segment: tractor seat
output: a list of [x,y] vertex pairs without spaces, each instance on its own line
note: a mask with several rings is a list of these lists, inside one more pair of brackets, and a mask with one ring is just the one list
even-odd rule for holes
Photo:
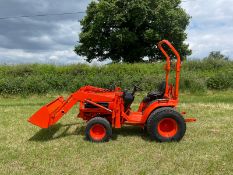
[[156,91],[149,92],[145,98],[144,96],[143,102],[150,102],[158,99],[162,99],[165,93],[166,83],[164,80],[158,87],[158,90]]

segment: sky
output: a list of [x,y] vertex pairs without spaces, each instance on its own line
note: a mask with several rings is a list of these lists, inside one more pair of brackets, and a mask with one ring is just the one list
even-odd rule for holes
[[[77,55],[73,52],[75,46],[78,42],[78,36],[81,30],[79,22],[85,14],[73,14],[58,16],[54,16],[22,18],[1,19],[5,17],[12,17],[25,15],[50,14],[56,14],[61,13],[85,11],[87,6],[92,0],[5,0],[0,0],[0,59],[0,64],[36,63],[66,64],[85,63],[85,59]],[[186,41],[190,46],[193,52],[189,58],[192,59],[202,58],[208,55],[210,51],[220,51],[227,56],[233,58],[233,7],[233,0],[183,0],[182,6],[190,16],[192,16],[189,27],[186,30],[188,37]],[[94,60],[93,64],[98,64],[98,62]]]

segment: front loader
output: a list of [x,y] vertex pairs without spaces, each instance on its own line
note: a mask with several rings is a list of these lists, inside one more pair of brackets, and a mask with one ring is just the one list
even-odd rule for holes
[[[79,112],[78,117],[81,118],[87,122],[85,133],[87,139],[93,142],[104,142],[110,140],[112,133],[112,128],[120,128],[124,125],[132,125],[139,126],[146,129],[151,139],[161,142],[180,141],[183,137],[186,130],[186,122],[192,122],[196,120],[194,118],[184,119],[181,113],[176,111],[176,107],[178,103],[181,62],[179,54],[169,41],[163,39],[158,45],[158,47],[166,57],[166,63],[165,67],[166,73],[165,81],[161,83],[160,87],[157,91],[149,92],[146,97],[142,100],[137,111],[136,112],[131,110],[131,105],[134,100],[135,93],[139,88],[135,84],[132,92],[122,91],[120,87],[116,87],[114,90],[99,88],[91,86],[84,86],[72,94],[66,99],[60,97],[48,104],[44,106],[29,118],[28,121],[35,125],[39,126],[41,128],[48,128],[58,122],[75,104],[79,103]],[[176,78],[175,85],[169,84],[170,62],[170,57],[164,49],[163,47],[164,43],[168,46],[177,58],[176,65]]]

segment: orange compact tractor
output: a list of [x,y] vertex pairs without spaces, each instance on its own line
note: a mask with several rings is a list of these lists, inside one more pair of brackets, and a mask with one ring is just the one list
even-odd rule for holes
[[[146,97],[142,101],[138,109],[136,112],[132,111],[130,107],[134,100],[135,92],[140,88],[135,85],[132,92],[122,91],[120,87],[116,87],[114,90],[99,88],[91,86],[86,86],[81,88],[69,96],[66,100],[62,97],[60,97],[43,107],[29,118],[29,122],[42,128],[47,128],[54,124],[76,104],[79,102],[79,112],[78,117],[88,122],[87,123],[85,134],[88,140],[95,142],[102,142],[107,141],[111,138],[112,132],[112,128],[121,128],[123,124],[140,126],[146,129],[151,139],[161,142],[173,141],[177,141],[181,140],[185,133],[186,129],[186,122],[191,122],[196,120],[191,118],[187,119],[183,118],[182,114],[185,114],[185,112],[180,113],[175,110],[178,103],[180,70],[181,63],[179,54],[169,41],[163,40],[158,45],[158,47],[166,57],[166,63],[165,67],[166,73],[166,81],[163,82],[157,91],[149,92]],[[175,55],[177,59],[176,66],[176,79],[175,86],[169,84],[170,62],[170,58],[162,46],[163,44],[167,45]]]

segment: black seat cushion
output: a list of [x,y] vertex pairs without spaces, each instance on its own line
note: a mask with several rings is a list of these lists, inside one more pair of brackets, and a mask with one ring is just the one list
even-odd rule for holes
[[143,102],[148,102],[153,101],[158,99],[162,99],[165,93],[166,83],[164,80],[159,86],[157,91],[153,91],[148,93],[146,97],[143,99]]

